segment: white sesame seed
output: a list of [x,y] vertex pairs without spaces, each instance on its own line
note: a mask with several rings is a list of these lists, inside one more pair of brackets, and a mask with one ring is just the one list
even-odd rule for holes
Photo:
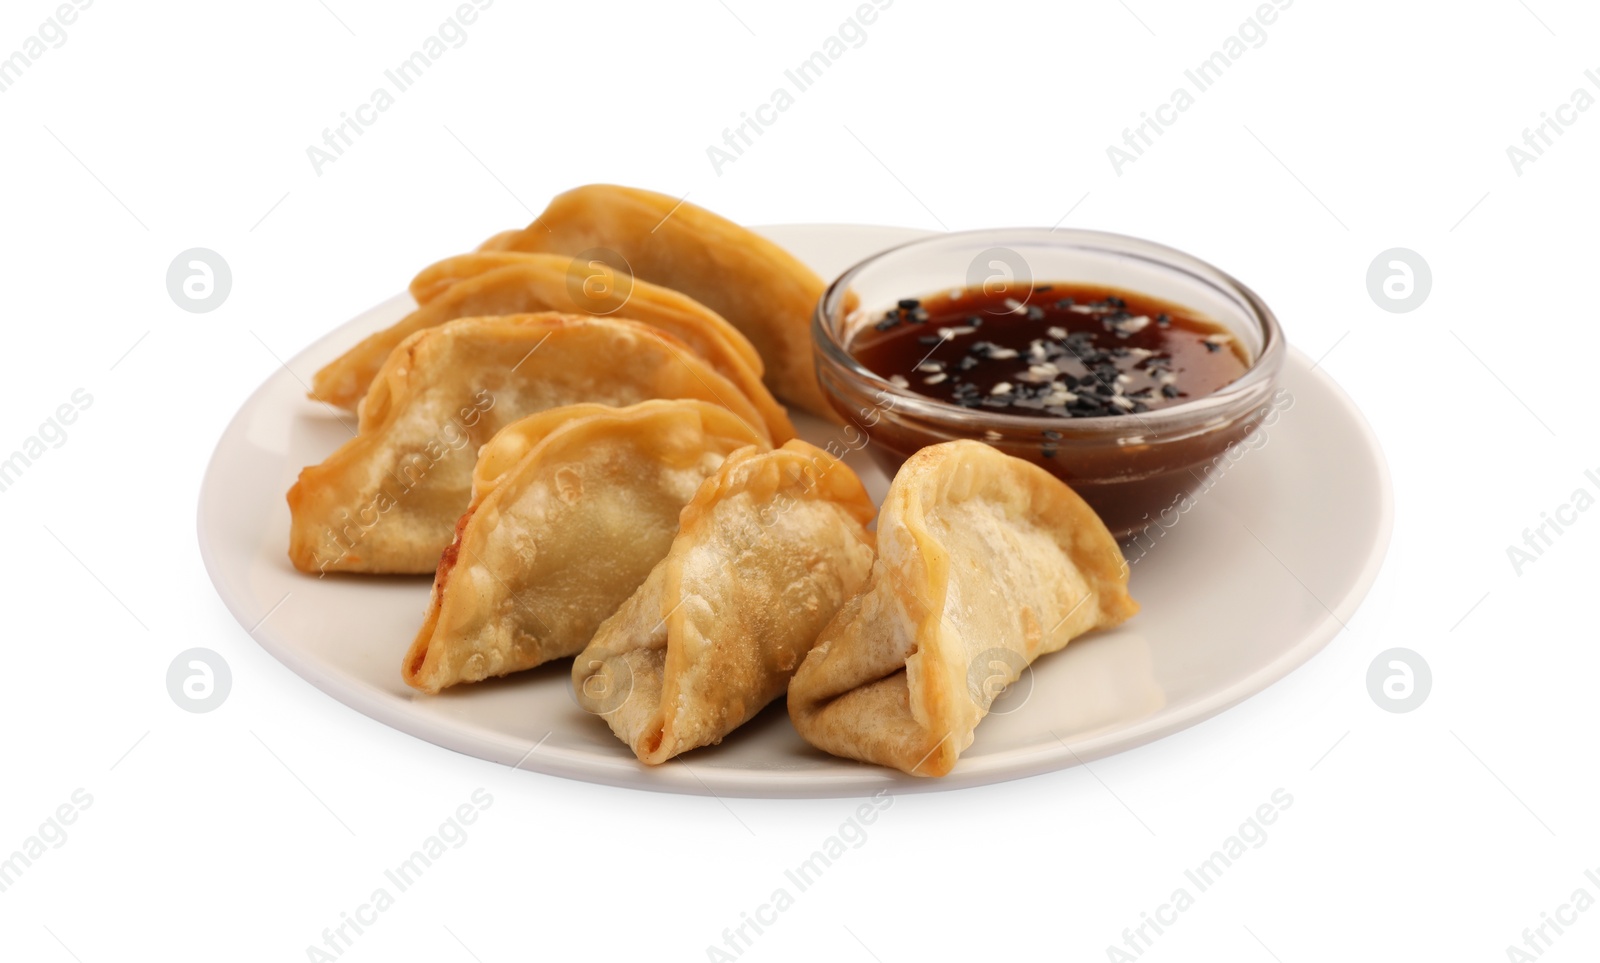
[[909,381],[904,377],[900,375],[894,375],[890,377],[890,383],[897,387],[902,388],[909,387]]
[[1115,380],[1115,384],[1118,386],[1125,386],[1132,383],[1132,379],[1126,374],[1118,374]]
[[1061,372],[1052,364],[1034,364],[1029,366],[1029,373],[1049,379],[1052,379]]
[[1007,297],[1003,303],[1012,313],[1022,314],[1026,314],[1026,306],[1021,302],[1013,298]]
[[1136,333],[1142,330],[1150,324],[1151,320],[1148,316],[1139,315],[1120,322],[1117,326],[1121,331],[1129,333]]
[[954,327],[942,327],[937,330],[938,335],[943,339],[948,340],[974,333],[978,329],[970,326],[956,326]]
[[1209,343],[1214,344],[1222,344],[1230,342],[1232,338],[1231,334],[1222,333],[1218,333],[1207,336],[1204,340]]
[[918,365],[917,370],[926,373],[943,371],[943,363],[936,361],[927,361]]
[[1067,329],[1057,326],[1053,326],[1047,329],[1047,334],[1051,337],[1058,340],[1065,339],[1068,335]]
[[1129,355],[1137,360],[1144,360],[1152,356],[1155,353],[1149,349],[1135,347],[1128,350]]
[[1020,355],[1017,350],[1008,348],[998,348],[990,351],[988,358],[995,360],[1004,360],[1016,358]]
[[934,385],[944,382],[948,378],[947,374],[940,372],[923,379],[923,384]]
[[1000,432],[992,430],[985,430],[985,440],[992,442],[1001,440],[1003,436]]
[[1175,373],[1168,371],[1163,371],[1158,378],[1158,383],[1164,386],[1167,385],[1175,384],[1178,379]]
[[993,386],[990,391],[990,395],[999,395],[1010,394],[1013,390],[1013,385],[1008,382],[1000,382]]
[[1131,410],[1134,406],[1134,402],[1125,396],[1119,394],[1113,396],[1109,399],[1113,405],[1126,410]]

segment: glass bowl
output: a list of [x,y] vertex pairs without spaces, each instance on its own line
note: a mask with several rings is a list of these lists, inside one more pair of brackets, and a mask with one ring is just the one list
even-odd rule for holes
[[[1164,512],[1185,510],[1184,499],[1238,457],[1251,432],[1285,402],[1276,386],[1285,353],[1284,336],[1273,313],[1253,291],[1217,268],[1177,250],[1145,240],[1105,232],[1022,228],[949,233],[909,242],[874,255],[850,268],[829,286],[815,312],[813,330],[818,379],[834,410],[869,437],[868,449],[891,475],[909,455],[923,447],[955,439],[975,439],[1046,468],[1085,498],[1119,540],[1129,538],[1159,522]],[[961,288],[998,286],[1025,303],[1034,285],[1075,283],[1124,289],[1179,305],[1227,330],[1245,350],[1251,365],[1239,379],[1212,394],[1148,412],[1089,418],[1027,416],[960,407],[900,387],[863,366],[851,353],[851,343],[900,300]]]

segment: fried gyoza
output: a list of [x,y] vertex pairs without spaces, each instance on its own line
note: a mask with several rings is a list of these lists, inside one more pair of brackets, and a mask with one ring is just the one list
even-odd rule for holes
[[574,662],[573,681],[581,705],[602,716],[643,763],[658,764],[690,749],[717,743],[785,691],[789,679],[828,620],[866,581],[873,559],[872,537],[865,527],[875,511],[858,478],[846,465],[807,443],[796,440],[770,453],[751,448],[734,453],[702,486],[684,510],[670,550],[639,589],[600,628]]
[[1067,486],[1041,468],[975,441],[953,441],[925,448],[906,461],[891,484],[877,527],[878,555],[867,589],[846,604],[825,630],[790,684],[787,707],[798,731],[810,743],[833,754],[897,768],[913,775],[940,776],[949,773],[998,693],[1040,655],[1059,650],[1080,633],[1121,623],[1139,610],[1127,592],[1128,568],[1114,539],[1095,513]]
[[632,594],[671,546],[682,508],[729,454],[743,448],[766,449],[766,441],[727,410],[702,401],[657,401],[621,408],[585,404],[553,409],[508,425],[483,447],[474,474],[472,501],[438,567],[426,620],[401,667],[406,683],[426,692],[531,668],[554,658],[573,655],[589,641],[596,628]]
[[[816,382],[810,330],[813,312],[826,286],[815,273],[775,244],[734,223],[675,197],[648,191],[610,185],[588,185],[558,195],[528,228],[494,236],[480,250],[541,252],[575,256],[596,251],[621,255],[636,278],[683,292],[724,317],[748,337],[766,363],[766,382],[778,396],[820,416],[837,420]],[[421,304],[447,274],[430,269],[413,281],[413,294]]]
[[741,333],[716,313],[678,292],[617,274],[603,262],[582,265],[563,255],[494,252],[462,255],[435,266],[443,278],[417,310],[389,328],[373,334],[317,373],[313,382],[313,396],[336,406],[351,407],[363,396],[391,350],[412,333],[459,318],[518,314],[547,311],[610,316],[651,324],[684,341],[760,408],[770,435],[779,442],[794,436],[785,412],[760,381],[764,370],[759,355]]
[[540,411],[583,401],[620,407],[655,398],[694,398],[724,406],[759,435],[766,435],[760,413],[736,386],[720,375],[684,343],[652,326],[616,319],[549,313],[506,317],[461,319],[411,335],[390,355],[361,404],[358,433],[321,464],[306,468],[288,495],[291,514],[290,558],[304,572],[433,573],[468,502],[476,449],[507,424]]

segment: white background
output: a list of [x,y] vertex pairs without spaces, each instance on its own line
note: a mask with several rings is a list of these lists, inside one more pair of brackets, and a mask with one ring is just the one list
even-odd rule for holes
[[[298,960],[479,786],[495,801],[454,849],[343,955],[352,960],[702,959],[855,809],[855,801],[719,801],[598,787],[494,766],[405,737],[330,700],[259,650],[213,594],[195,545],[194,500],[213,442],[247,393],[310,340],[402,287],[418,267],[528,220],[554,192],[595,180],[654,187],[746,223],[857,222],[952,228],[1059,223],[1144,235],[1190,251],[1247,280],[1368,414],[1392,465],[1399,517],[1387,565],[1366,607],[1320,657],[1244,705],[1162,742],[1081,768],[984,789],[904,796],[741,957],[750,960],[1100,959],[1280,786],[1295,800],[1270,833],[1143,954],[1149,960],[1497,960],[1581,887],[1600,898],[1595,771],[1595,565],[1600,512],[1590,511],[1518,575],[1505,552],[1600,470],[1594,427],[1597,108],[1518,175],[1505,151],[1600,69],[1600,11],[1574,0],[1297,3],[1135,163],[1115,172],[1105,153],[1253,13],[1249,0],[938,4],[900,0],[736,162],[716,174],[705,151],[848,18],[855,3],[497,4],[339,160],[316,174],[305,153],[453,12],[451,1],[295,0],[279,4],[94,4],[0,99],[0,240],[5,297],[0,453],[14,450],[79,387],[94,403],[0,498],[6,618],[0,855],[16,847],[80,787],[94,797],[67,835],[0,896],[0,956],[21,960]],[[181,712],[164,685],[168,661],[192,645],[217,649],[233,667],[232,697],[209,715]],[[173,256],[197,245],[222,252],[235,275],[231,298],[210,315],[179,311],[164,286]],[[1365,688],[1368,662],[1393,645],[1417,649],[1434,669],[1431,698],[1408,715],[1381,711]],[[1365,288],[1369,261],[1395,245],[1418,250],[1433,267],[1432,296],[1408,315],[1379,310]],[[0,9],[0,58],[21,47],[54,4],[14,0]],[[1543,957],[1591,960],[1600,948],[1600,909],[1588,910]]]

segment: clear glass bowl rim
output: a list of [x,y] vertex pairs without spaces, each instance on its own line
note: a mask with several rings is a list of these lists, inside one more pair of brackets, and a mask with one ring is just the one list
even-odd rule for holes
[[[852,265],[828,286],[814,311],[812,332],[821,363],[829,363],[863,386],[893,398],[895,412],[934,421],[982,425],[997,430],[1042,432],[1048,430],[1077,438],[1149,436],[1172,432],[1185,433],[1203,422],[1253,404],[1273,384],[1285,354],[1284,336],[1274,313],[1252,289],[1219,268],[1178,249],[1138,237],[1090,229],[994,228],[936,233],[884,249]],[[887,259],[913,252],[916,248],[955,240],[986,246],[1004,246],[1008,241],[1036,246],[1043,243],[1139,259],[1159,269],[1182,274],[1216,289],[1240,305],[1262,339],[1249,368],[1239,379],[1209,395],[1149,412],[1089,418],[1020,415],[960,407],[899,387],[862,365],[841,342],[835,321],[852,284],[861,273]],[[1036,284],[1068,279],[1033,278]],[[907,297],[926,292],[905,292]]]

